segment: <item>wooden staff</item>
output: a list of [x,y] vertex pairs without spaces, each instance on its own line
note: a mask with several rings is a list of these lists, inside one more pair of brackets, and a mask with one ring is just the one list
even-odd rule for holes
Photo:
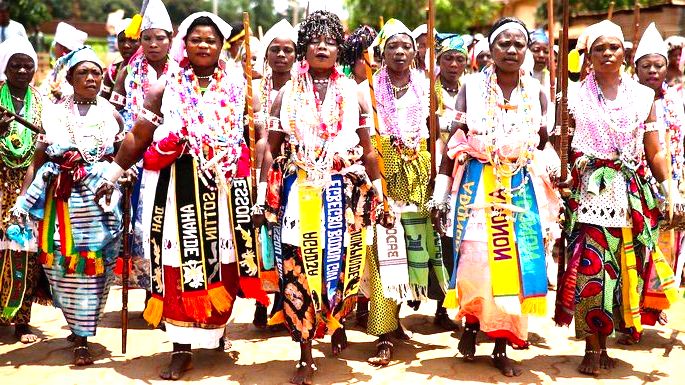
[[384,18],[382,15],[380,16],[379,17],[379,25],[380,29],[382,29],[385,23]]
[[12,116],[14,120],[28,128],[32,131],[37,134],[45,134],[42,128],[33,124],[17,114],[8,110],[8,109],[0,105],[0,114],[6,114]]
[[366,76],[369,87],[370,103],[375,133],[375,145],[377,152],[377,159],[379,171],[381,178],[382,191],[381,192],[383,199],[383,209],[386,214],[389,212],[389,207],[387,197],[387,182],[385,176],[385,169],[384,160],[382,152],[382,145],[376,99],[375,94],[373,78],[373,73],[368,50],[364,50],[363,54]]
[[434,93],[436,80],[435,77],[435,37],[434,33],[435,29],[435,7],[434,0],[428,0],[427,47],[429,63],[428,67],[429,83],[429,138],[428,145],[431,158],[431,180],[434,178],[437,170],[437,165],[436,142],[439,135],[437,132],[436,99]]
[[633,58],[638,45],[640,25],[640,5],[639,0],[635,0],[634,10],[633,14],[634,18],[634,25],[633,38],[632,42],[633,44],[633,48],[631,52],[630,62],[628,64],[629,67],[634,67]]
[[547,0],[548,24],[548,38],[549,42],[548,46],[549,54],[549,63],[550,85],[550,100],[556,103],[556,64],[554,58],[554,15],[553,0]]
[[609,5],[607,19],[610,20],[612,19],[613,15],[614,7],[615,5],[615,1],[611,1]]
[[[671,143],[671,132],[667,127],[665,135],[666,157],[667,161],[668,191],[668,199],[667,206],[669,217],[669,222],[673,222],[674,210],[672,199],[673,193],[673,173],[672,166]],[[676,254],[675,251],[676,246],[675,243],[675,227],[669,226],[669,249],[670,255],[669,264],[676,260],[675,259]]]
[[253,103],[252,69],[252,60],[250,42],[250,21],[248,12],[243,12],[243,23],[245,34],[244,44],[245,46],[245,76],[247,84],[246,101],[246,106],[248,117],[249,139],[251,180],[252,202],[256,202],[257,183],[256,174],[257,167],[256,162],[256,150],[255,129]]
[[[563,9],[562,30],[559,55],[560,61],[560,75],[559,80],[561,88],[561,97],[559,105],[561,118],[559,155],[561,164],[560,177],[560,181],[566,181],[568,174],[568,135],[569,125],[568,102],[568,63],[569,43],[568,39],[569,23],[569,0],[563,0]],[[562,236],[561,245],[561,249],[558,255],[557,285],[560,285],[566,268],[566,247],[565,240]]]
[[130,244],[131,230],[131,201],[132,185],[130,181],[123,186],[123,248],[122,265],[123,265],[121,277],[122,277],[122,299],[121,320],[122,354],[126,354],[127,344],[128,314],[128,302],[129,280],[129,266],[131,258]]

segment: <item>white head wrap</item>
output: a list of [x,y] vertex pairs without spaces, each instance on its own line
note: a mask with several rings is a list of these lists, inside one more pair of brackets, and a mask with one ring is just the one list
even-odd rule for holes
[[211,19],[225,39],[229,37],[232,29],[230,25],[221,18],[213,13],[203,11],[194,13],[187,17],[179,26],[177,35],[173,40],[171,49],[170,50],[170,56],[179,64],[187,55],[185,48],[185,38],[188,32],[188,29],[195,20],[201,17],[207,17]]
[[668,51],[667,46],[653,21],[645,30],[635,52],[634,59],[635,63],[644,56],[650,54],[657,54],[663,56],[668,61]]
[[511,21],[503,24],[499,27],[488,37],[488,41],[491,46],[498,35],[502,33],[507,30],[511,29],[520,31],[524,36],[527,43],[529,39],[528,32],[524,26],[517,22]]
[[163,30],[168,32],[173,33],[173,27],[167,9],[161,0],[150,0],[144,11],[140,32],[154,28]]
[[374,40],[370,47],[370,49],[377,46],[379,47],[382,55],[384,51],[387,41],[392,37],[399,34],[404,34],[410,37],[415,48],[416,48],[416,43],[412,33],[400,20],[392,18],[388,20],[383,27]]
[[613,37],[618,39],[624,45],[624,38],[623,33],[620,26],[608,20],[604,20],[598,23],[597,23],[590,26],[586,29],[587,33],[587,40],[584,47],[585,49],[589,50],[595,42],[595,41],[601,37]]
[[11,57],[16,54],[24,54],[30,57],[34,63],[34,70],[37,70],[37,66],[38,62],[36,53],[30,42],[23,36],[15,35],[0,43],[0,81],[4,81],[6,79],[5,74],[5,70]]
[[87,33],[79,30],[69,24],[64,22],[60,22],[57,26],[54,37],[54,42],[58,43],[68,49],[72,51],[77,49],[83,46],[88,37]]
[[632,49],[633,47],[633,43],[629,41],[624,41],[623,46],[624,44],[624,49]]
[[297,33],[295,29],[286,19],[282,19],[282,20],[272,26],[264,35],[261,42],[262,44],[262,50],[259,52],[264,61],[266,57],[268,49],[272,42],[277,38],[286,38],[296,44],[297,40]]
[[474,36],[474,40],[477,41],[477,42],[485,39],[484,35],[481,33],[476,33]]
[[[411,35],[414,40],[416,40],[422,35],[427,34],[428,30],[428,28],[427,24],[424,24],[420,25],[412,31],[410,35]],[[437,30],[433,30],[434,35],[438,33]]]
[[117,36],[127,28],[130,24],[132,20],[131,18],[124,18],[126,19],[122,19],[115,23],[114,28],[114,35]]
[[489,51],[489,45],[487,40],[483,39],[482,39],[474,46],[473,53],[473,59],[475,60],[478,56],[481,53],[485,51]]
[[677,48],[682,48],[685,44],[685,37],[681,36],[669,36],[665,41],[668,47],[669,51],[674,49]]
[[467,34],[461,36],[464,42],[464,46],[467,47],[469,47],[474,41],[474,39],[472,35]]

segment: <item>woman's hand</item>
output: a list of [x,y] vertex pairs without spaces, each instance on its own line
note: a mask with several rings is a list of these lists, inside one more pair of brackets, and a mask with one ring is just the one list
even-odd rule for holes
[[446,236],[447,213],[446,211],[433,208],[430,213],[432,222],[434,229],[438,232],[440,236]]

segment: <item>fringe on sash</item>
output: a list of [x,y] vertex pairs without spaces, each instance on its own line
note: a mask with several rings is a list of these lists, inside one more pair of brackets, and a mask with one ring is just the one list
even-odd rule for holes
[[159,295],[153,294],[149,300],[145,309],[143,313],[143,317],[147,322],[155,327],[157,327],[161,321],[163,314],[163,306],[164,308],[163,300]]

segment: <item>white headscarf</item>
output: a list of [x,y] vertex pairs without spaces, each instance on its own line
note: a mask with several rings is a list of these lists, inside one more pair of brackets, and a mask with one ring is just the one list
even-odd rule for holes
[[287,38],[295,44],[296,44],[297,40],[297,33],[295,29],[286,19],[282,19],[282,20],[272,26],[264,35],[261,42],[262,46],[262,49],[260,53],[262,59],[266,62],[265,58],[267,54],[268,49],[272,42],[277,38]]
[[597,23],[590,26],[586,29],[587,33],[587,40],[585,44],[585,49],[590,50],[595,41],[601,37],[612,37],[617,38],[624,45],[624,36],[620,26],[608,20],[604,20],[598,23]]
[[57,26],[54,37],[54,42],[58,43],[68,49],[72,51],[77,49],[83,46],[88,37],[87,33],[79,30],[69,24],[64,22],[60,22]]
[[140,31],[143,31],[154,28],[163,30],[168,32],[173,33],[173,27],[167,9],[161,0],[150,0],[146,8],[145,8]]
[[211,19],[225,39],[229,37],[232,29],[230,25],[221,18],[213,13],[203,11],[194,13],[187,17],[179,26],[177,35],[173,40],[171,49],[170,50],[170,55],[178,64],[185,58],[187,58],[187,54],[185,48],[185,38],[188,32],[188,29],[195,20],[201,17],[207,17]]
[[0,81],[4,81],[6,79],[5,74],[5,70],[11,57],[16,54],[24,54],[30,57],[34,63],[34,70],[37,70],[37,66],[38,62],[36,53],[33,47],[27,38],[23,36],[17,35],[9,38],[0,44]]
[[637,63],[638,59],[649,54],[657,54],[663,56],[668,63],[668,51],[667,46],[653,21],[645,30],[641,39],[640,40],[634,55],[634,62]]
[[131,18],[125,18],[115,23],[114,28],[114,35],[117,36],[122,32],[126,31],[125,30],[130,24],[132,20]]
[[400,20],[396,19],[389,19],[384,25],[369,48],[371,49],[377,46],[379,47],[382,55],[384,51],[386,43],[390,38],[399,34],[404,34],[410,37],[415,48],[416,48],[416,43],[412,33]]

